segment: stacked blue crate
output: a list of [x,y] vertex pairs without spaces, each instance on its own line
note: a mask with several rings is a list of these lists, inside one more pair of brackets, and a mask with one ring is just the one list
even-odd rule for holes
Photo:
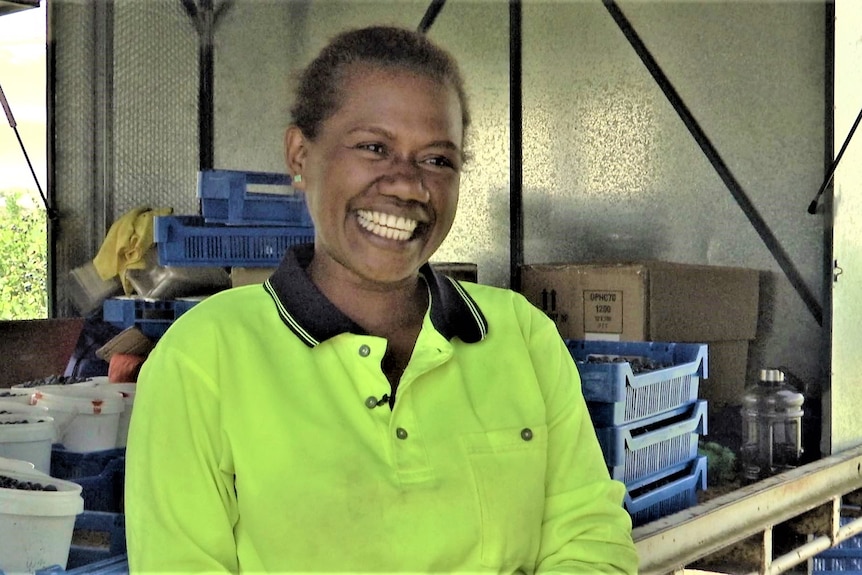
[[103,303],[103,321],[122,329],[136,327],[146,336],[155,340],[160,338],[174,321],[201,300],[192,298],[172,300],[156,300],[137,297],[124,297],[107,298]]
[[[289,246],[313,241],[314,229],[302,194],[293,193],[273,193],[273,190],[286,189],[291,185],[291,178],[283,174],[226,170],[208,170],[198,173],[197,194],[201,202],[201,215],[162,216],[154,219],[154,239],[156,246],[157,265],[174,271],[173,280],[183,285],[203,281],[190,271],[212,268],[223,273],[223,268],[242,267],[276,267]],[[116,297],[106,299],[102,304],[104,321],[121,328],[137,327],[146,337],[158,340],[176,319],[198,302],[199,298],[148,299],[146,292],[139,292],[139,297]],[[178,269],[188,270],[185,277]],[[267,189],[267,194],[255,189]]]
[[707,344],[567,340],[567,346],[579,369],[583,392],[611,476],[627,485],[625,504],[635,527],[697,504],[697,491],[706,489],[706,458],[697,454],[699,436],[707,434],[707,402],[698,398],[699,380],[707,377]]
[[289,246],[313,241],[314,233],[312,222],[302,194],[264,193],[252,191],[257,187],[270,190],[289,187],[292,182],[288,175],[271,173],[224,170],[200,171],[198,181],[198,196],[201,202],[201,216],[186,215],[157,217],[154,221],[154,234],[160,264],[172,266],[271,267],[276,267]]
[[[67,575],[127,575],[130,573],[127,554],[122,554],[98,561],[84,566],[61,572]],[[39,571],[35,575],[42,575]]]
[[82,453],[67,451],[57,444],[52,449],[51,464],[51,476],[80,484],[84,501],[84,511],[76,517],[72,542],[66,570],[85,569],[92,564],[123,556],[126,552],[124,512],[124,481],[125,449],[121,448]]
[[[811,575],[828,575],[839,572],[843,575],[862,575],[862,535],[857,535],[843,541],[834,547],[824,551],[812,558]],[[840,522],[842,526],[848,522],[850,518],[841,517]]]

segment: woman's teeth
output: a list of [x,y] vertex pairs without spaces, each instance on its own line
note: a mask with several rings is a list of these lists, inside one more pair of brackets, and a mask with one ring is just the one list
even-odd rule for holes
[[374,234],[387,239],[393,239],[399,241],[406,241],[411,237],[418,224],[416,220],[396,216],[380,212],[364,210],[357,210],[359,226]]

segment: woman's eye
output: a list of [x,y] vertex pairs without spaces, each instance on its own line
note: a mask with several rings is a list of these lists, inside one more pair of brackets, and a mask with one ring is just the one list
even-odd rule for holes
[[454,162],[448,158],[444,156],[434,156],[425,160],[425,162],[433,166],[441,168],[455,168],[456,166]]
[[357,147],[360,149],[369,151],[375,154],[385,154],[386,150],[385,146],[381,144],[377,143],[366,143],[364,144],[359,144]]

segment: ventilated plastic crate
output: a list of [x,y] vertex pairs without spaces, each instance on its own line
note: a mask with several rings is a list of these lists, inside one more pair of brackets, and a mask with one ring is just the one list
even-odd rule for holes
[[276,267],[289,247],[294,245],[314,242],[314,229],[307,227],[273,226],[230,226],[219,224],[206,224],[203,218],[198,216],[163,216],[154,218],[154,238],[157,245],[159,264],[167,266],[271,267]]
[[145,336],[155,339],[160,338],[175,320],[198,303],[200,299],[156,300],[124,296],[115,298],[108,298],[103,304],[103,320],[119,328],[137,327]]
[[[127,550],[126,542],[125,519],[124,514],[86,510],[76,518],[67,566],[67,570],[79,568],[81,573],[92,573],[95,564],[114,558],[121,558],[119,564],[107,563],[103,566],[111,565],[112,569],[122,568],[122,559]],[[123,571],[112,570],[103,572],[119,573]]]
[[51,476],[57,478],[81,484],[85,511],[123,512],[125,449],[121,448],[82,453],[67,451],[61,447],[55,445],[52,450],[51,459]]
[[699,436],[707,433],[707,401],[702,400],[659,415],[622,426],[595,428],[611,477],[628,484],[647,478],[657,478],[671,474],[683,468],[697,457]]
[[[207,170],[198,173],[198,196],[201,201],[201,210],[206,223],[221,223],[233,225],[265,225],[311,227],[313,224],[305,203],[304,195],[289,189],[292,183],[291,177],[285,174],[223,170]],[[268,191],[262,193],[253,191],[252,186],[256,189]]]
[[693,506],[697,504],[697,490],[706,490],[707,482],[707,459],[704,455],[695,459],[685,468],[673,474],[656,481],[650,481],[630,486],[624,500],[624,506],[631,516],[633,527],[642,525]]
[[[858,535],[843,541],[834,547],[824,551],[812,558],[812,575],[826,575],[839,572],[843,575],[862,575],[862,535]],[[851,519],[841,517],[840,522],[842,526]]]
[[[88,558],[99,557],[104,553],[96,552],[88,552],[85,548],[73,546],[70,550],[70,556],[66,570],[58,565],[36,570],[33,575],[129,575],[128,555],[124,552],[104,559],[97,559],[92,562],[87,562]],[[1,569],[0,575],[5,575]]]
[[[707,378],[707,344],[650,342],[618,342],[583,340],[566,340],[567,346],[577,364],[581,377],[583,394],[595,426],[605,427],[624,424],[659,414],[697,401],[700,378]],[[636,372],[637,363],[650,363],[660,367]],[[600,362],[590,362],[590,357],[600,358]]]
[[[128,555],[123,553],[118,555],[81,566],[67,571],[61,570],[57,572],[66,575],[129,575]],[[37,571],[35,575],[42,575],[42,571]]]

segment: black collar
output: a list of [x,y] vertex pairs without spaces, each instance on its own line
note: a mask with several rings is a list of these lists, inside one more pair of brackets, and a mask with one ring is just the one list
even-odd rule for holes
[[[339,334],[346,332],[363,335],[368,333],[344,314],[327,299],[312,282],[305,271],[313,256],[314,250],[313,243],[291,247],[272,276],[264,283],[264,287],[272,297],[282,321],[303,341],[311,347]],[[466,343],[476,343],[486,336],[488,328],[487,321],[476,303],[458,282],[433,270],[430,265],[426,264],[419,270],[428,285],[431,299],[431,319],[435,328],[447,339],[458,337]]]

